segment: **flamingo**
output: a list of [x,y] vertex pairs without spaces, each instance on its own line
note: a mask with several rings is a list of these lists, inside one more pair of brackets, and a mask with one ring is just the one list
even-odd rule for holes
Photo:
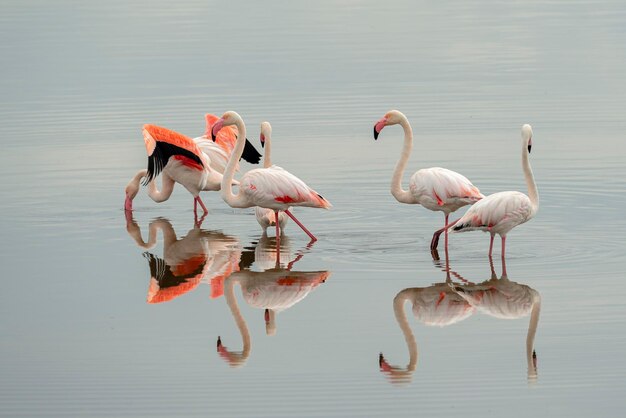
[[[240,367],[245,363],[251,352],[251,337],[245,320],[241,312],[235,296],[235,284],[240,285],[244,301],[251,307],[263,309],[267,335],[276,335],[275,313],[289,309],[307,297],[316,288],[330,277],[331,272],[326,270],[314,271],[292,271],[293,265],[302,258],[305,252],[301,252],[298,256],[288,264],[286,268],[282,267],[278,257],[272,267],[263,271],[253,271],[243,268],[227,277],[224,282],[224,296],[241,335],[243,346],[243,351],[235,351],[227,349],[218,335],[217,350],[220,356],[232,367]],[[254,260],[251,264],[259,265],[257,257],[264,252],[262,263],[267,260],[267,254],[271,254],[270,241],[266,238],[258,242],[254,250]],[[242,260],[247,258],[246,254],[242,254]]]
[[[212,132],[213,139],[223,126],[235,125],[240,133],[234,150],[229,159],[222,181],[221,195],[225,202],[233,208],[244,208],[256,206],[273,210],[278,218],[278,212],[283,211],[314,241],[318,239],[288,210],[293,206],[302,206],[329,209],[332,205],[328,201],[298,178],[284,169],[274,165],[268,168],[260,168],[249,171],[243,175],[240,181],[238,192],[235,196],[232,191],[232,182],[236,163],[243,151],[246,128],[241,116],[232,110],[223,114],[222,118],[213,125]],[[276,229],[277,245],[280,237],[280,224],[276,223]]]
[[[233,148],[237,133],[235,127],[225,130],[213,141],[205,135],[197,138],[192,139],[169,129],[152,125],[144,125],[143,134],[148,154],[148,168],[139,171],[131,180],[126,187],[125,210],[132,211],[132,201],[138,192],[141,179],[145,178],[144,185],[148,184],[148,194],[155,202],[160,203],[169,199],[177,182],[183,185],[194,197],[194,214],[199,203],[205,214],[209,212],[199,196],[200,190],[215,191],[221,189],[221,179],[225,164]],[[242,157],[247,161],[254,164],[258,163],[261,156],[247,140]],[[210,132],[213,124],[218,117],[210,114],[206,114],[206,133]],[[154,179],[163,170],[161,191],[159,190]]]
[[239,262],[241,255],[241,248],[237,238],[215,231],[208,231],[201,229],[197,223],[184,237],[179,239],[169,220],[162,218],[158,218],[150,222],[149,227],[148,242],[144,242],[139,226],[132,216],[127,222],[127,231],[140,248],[149,250],[157,245],[157,232],[161,230],[163,242],[163,259],[146,251],[143,256],[149,261],[151,277],[148,293],[147,302],[151,304],[166,302],[178,297],[194,289],[202,282],[210,284],[211,290],[211,298],[217,298],[223,294],[223,280],[232,273],[239,270]]
[[[283,212],[278,212],[278,218],[276,216],[276,212],[270,209],[256,206],[255,209],[256,218],[262,229],[265,233],[269,226],[275,226],[278,219],[279,227],[282,234],[288,219],[287,215]],[[261,122],[261,129],[260,138],[261,146],[265,149],[264,158],[264,168],[269,168],[272,166],[271,159],[271,135],[272,129],[269,122]]]
[[413,138],[412,129],[408,120],[404,114],[396,110],[390,110],[374,125],[374,139],[376,140],[384,127],[397,124],[401,125],[404,131],[404,144],[401,156],[395,168],[391,183],[391,193],[399,203],[418,204],[432,211],[444,211],[444,225],[447,225],[449,214],[464,206],[473,204],[485,196],[465,176],[445,168],[436,167],[421,169],[415,172],[409,180],[409,190],[403,190],[401,183],[404,171],[412,149]]
[[506,236],[511,229],[532,219],[538,211],[539,201],[537,188],[529,161],[529,155],[531,151],[533,134],[531,125],[524,124],[521,131],[522,141],[522,166],[529,196],[517,191],[505,191],[492,194],[481,200],[473,206],[460,218],[454,221],[435,232],[431,245],[431,250],[436,250],[440,234],[452,227],[452,232],[461,232],[479,230],[490,233],[489,257],[492,257],[493,243],[495,234],[499,234],[501,238],[501,256],[504,260],[505,254]]

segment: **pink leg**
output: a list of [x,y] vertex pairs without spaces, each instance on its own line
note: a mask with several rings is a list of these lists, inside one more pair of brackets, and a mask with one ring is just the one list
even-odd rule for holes
[[505,258],[505,252],[506,240],[506,236],[504,235],[505,236],[501,236],[502,244],[502,248],[501,255],[503,261]]
[[502,256],[502,277],[508,278],[506,267],[506,264],[504,256]]
[[276,268],[280,267],[280,238],[281,234],[279,221],[279,211],[275,210],[275,217],[276,239],[276,245],[277,263]]
[[196,203],[199,203],[203,210],[205,214],[209,213],[206,207],[200,197],[201,196],[196,196],[194,202],[194,212],[196,209]]
[[494,239],[494,235],[492,232],[490,235],[490,240],[489,253],[489,257],[492,257],[493,243]]
[[284,212],[308,235],[311,239],[311,240],[315,241],[318,239],[297,219],[287,208]]
[[194,197],[194,214],[196,217],[197,213],[197,197]]
[[439,240],[439,236],[445,231],[457,223],[461,218],[460,218],[452,222],[451,223],[436,231],[433,235],[431,242],[431,251],[437,249],[438,244]]
[[[448,245],[448,231],[449,230],[445,229],[445,235],[444,244],[445,250],[447,253]],[[450,216],[447,213],[445,214],[444,227],[448,224],[448,216]],[[447,255],[446,258],[447,260]]]

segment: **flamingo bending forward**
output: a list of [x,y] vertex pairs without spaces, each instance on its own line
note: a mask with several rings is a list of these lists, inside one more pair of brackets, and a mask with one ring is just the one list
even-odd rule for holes
[[529,156],[532,146],[532,127],[526,123],[522,128],[521,134],[522,138],[522,164],[524,175],[528,190],[528,196],[518,191],[507,191],[495,193],[486,197],[475,204],[460,218],[452,222],[436,232],[431,243],[431,250],[437,248],[439,235],[453,226],[452,232],[461,232],[479,230],[491,233],[490,239],[489,256],[492,256],[493,243],[495,234],[500,234],[502,246],[501,256],[504,260],[507,233],[515,227],[533,218],[538,210],[539,202],[537,188],[529,161]]
[[464,206],[473,204],[484,197],[477,188],[464,176],[458,173],[444,168],[436,167],[421,169],[415,172],[409,180],[409,190],[403,190],[401,183],[402,177],[412,149],[413,138],[412,129],[408,120],[404,114],[396,110],[390,110],[374,125],[374,139],[376,140],[384,127],[397,124],[401,125],[404,131],[404,144],[401,156],[395,168],[391,183],[391,192],[398,202],[410,204],[419,204],[432,211],[444,211],[445,219],[444,225],[447,225],[449,214]]
[[[292,206],[302,206],[329,209],[332,205],[328,201],[298,178],[284,169],[274,165],[268,168],[253,169],[242,176],[237,194],[232,193],[232,181],[236,163],[243,151],[246,128],[241,116],[233,111],[228,111],[213,125],[212,134],[214,138],[223,126],[235,125],[240,133],[234,150],[230,157],[222,180],[221,195],[225,202],[233,208],[244,208],[256,206],[273,210],[278,218],[278,212],[283,211],[300,226],[307,235],[313,240],[318,239],[288,210]],[[276,233],[277,241],[280,236],[280,224],[276,223]]]
[[[192,139],[169,129],[152,125],[144,125],[143,134],[148,154],[148,168],[140,171],[133,177],[126,187],[125,209],[132,212],[132,201],[138,192],[141,179],[145,178],[144,185],[148,185],[148,194],[155,202],[160,203],[169,199],[177,182],[183,185],[194,197],[194,213],[199,203],[205,214],[209,212],[199,196],[200,190],[214,191],[221,190],[221,175],[236,140],[237,132],[234,127],[223,131],[214,142],[207,137],[217,117],[208,113],[205,117],[207,127],[205,136]],[[246,140],[243,158],[254,165],[260,161],[260,153]],[[163,174],[160,192],[154,180],[162,170]]]
[[[276,226],[278,220],[280,232],[282,233],[288,220],[287,215],[283,212],[279,212],[277,218],[275,211],[257,206],[255,209],[256,218],[262,229],[265,233],[269,226]],[[264,168],[269,168],[272,166],[271,159],[271,135],[272,129],[269,122],[261,122],[261,129],[260,138],[261,146],[265,149],[264,158]]]

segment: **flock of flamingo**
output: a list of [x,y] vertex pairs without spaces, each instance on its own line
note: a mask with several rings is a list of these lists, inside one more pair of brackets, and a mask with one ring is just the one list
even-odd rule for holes
[[[271,126],[267,121],[261,124],[260,145],[265,148],[264,166],[244,173],[239,180],[233,179],[241,158],[252,164],[259,164],[261,155],[246,138],[246,127],[240,114],[229,110],[221,118],[206,114],[206,135],[193,139],[171,130],[153,125],[144,125],[143,134],[148,156],[148,168],[138,172],[126,187],[125,211],[133,211],[132,203],[139,190],[141,179],[148,188],[148,195],[156,202],[163,202],[171,196],[175,183],[183,185],[194,197],[194,214],[199,204],[206,215],[208,211],[199,195],[201,191],[220,191],[223,200],[233,208],[255,207],[256,218],[263,230],[275,226],[277,246],[283,229],[289,217],[315,242],[316,238],[290,211],[291,207],[299,206],[329,209],[331,203],[293,174],[271,163]],[[398,124],[404,129],[404,143],[401,155],[392,176],[391,193],[399,203],[418,204],[430,210],[443,212],[445,217],[444,226],[432,235],[431,250],[436,252],[440,235],[445,232],[445,243],[447,248],[448,232],[485,231],[490,233],[489,257],[492,255],[494,237],[497,233],[501,238],[501,258],[505,257],[506,237],[510,230],[534,217],[538,209],[538,193],[529,160],[532,144],[532,127],[526,123],[522,128],[522,165],[529,195],[516,191],[504,191],[485,196],[462,174],[440,167],[425,168],[417,171],[410,178],[408,191],[402,188],[402,178],[412,149],[413,135],[409,121],[404,114],[392,109],[374,124],[374,140],[378,138],[384,127]],[[460,219],[449,222],[449,214],[466,205],[472,205]],[[160,173],[162,178],[161,191],[157,187],[155,179]],[[233,185],[238,186],[237,193],[233,193]]]

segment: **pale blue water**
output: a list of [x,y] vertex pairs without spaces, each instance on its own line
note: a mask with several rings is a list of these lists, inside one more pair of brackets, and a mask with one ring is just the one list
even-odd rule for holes
[[[0,261],[4,267],[0,302],[0,416],[271,416],[608,416],[622,416],[626,386],[624,276],[626,125],[626,6],[621,2],[386,2],[362,1],[282,2],[110,2],[32,1],[1,4],[0,116],[2,121]],[[387,190],[403,137],[400,127],[387,127],[376,142],[372,137],[372,125],[392,107],[404,111],[412,124],[416,140],[405,178],[420,167],[443,166],[463,173],[487,194],[503,190],[525,190],[519,158],[521,124],[534,125],[532,163],[541,198],[538,216],[508,235],[507,278],[541,297],[541,309],[534,342],[538,373],[529,377],[526,346],[530,306],[509,294],[509,311],[521,313],[517,319],[500,319],[480,309],[445,326],[430,326],[404,306],[413,339],[405,339],[394,314],[393,300],[403,289],[434,288],[429,307],[444,306],[454,295],[431,285],[446,281],[443,260],[434,263],[428,248],[432,232],[443,224],[443,215],[396,202]],[[140,126],[153,122],[195,137],[204,131],[204,113],[240,112],[256,146],[260,121],[273,122],[273,161],[299,176],[334,203],[330,212],[304,208],[293,212],[320,238],[313,246],[292,222],[287,227],[279,272],[273,270],[273,238],[265,240],[251,210],[230,210],[216,192],[202,195],[211,213],[195,230],[191,196],[179,186],[169,201],[157,205],[141,191],[128,224],[122,209],[124,186],[136,171],[147,166]],[[473,233],[450,237],[450,268],[466,281],[480,283],[491,278],[487,234]],[[398,380],[379,367],[379,352],[392,367],[409,365],[408,341],[418,347],[414,370]],[[167,246],[160,231],[154,248],[137,247],[137,231],[147,240],[151,223],[177,235]],[[232,302],[210,278],[233,290],[240,317]],[[495,298],[495,285],[470,290]],[[263,308],[277,308],[268,326]],[[157,287],[151,276],[169,279]],[[174,294],[172,301],[146,303]],[[501,274],[498,247],[494,268]],[[231,354],[217,348],[218,337]]]

